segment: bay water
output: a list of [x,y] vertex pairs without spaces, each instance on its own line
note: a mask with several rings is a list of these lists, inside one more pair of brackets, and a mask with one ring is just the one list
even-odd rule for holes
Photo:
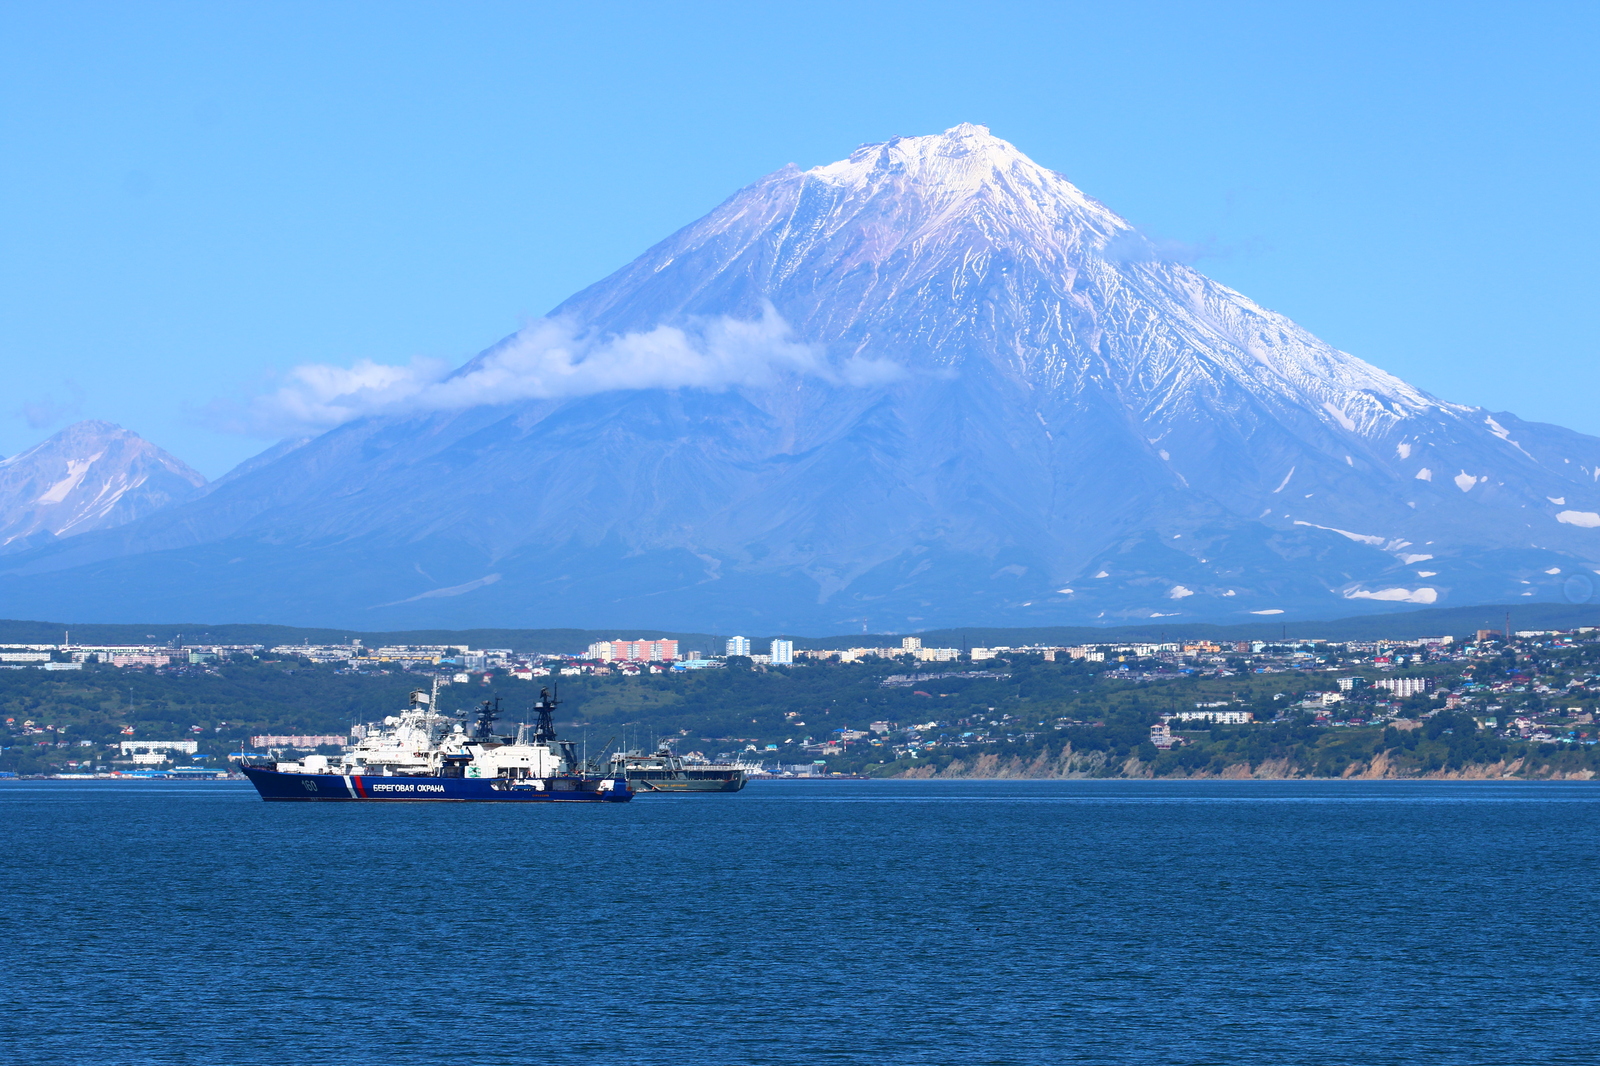
[[0,784],[0,972],[5,976],[0,1058],[15,1063],[632,1063],[1145,1064],[1596,1063],[1600,950],[1595,911],[1600,783],[1443,782],[923,781],[755,782],[738,795],[643,796],[625,805],[263,803],[245,783],[21,781]]

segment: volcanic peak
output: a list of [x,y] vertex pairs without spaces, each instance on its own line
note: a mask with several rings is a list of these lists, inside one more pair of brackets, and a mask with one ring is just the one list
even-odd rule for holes
[[964,122],[939,134],[915,137],[897,137],[883,143],[863,145],[845,159],[803,172],[799,177],[832,187],[841,198],[848,200],[884,194],[923,201],[934,207],[971,210],[981,205],[996,208],[1011,215],[1007,229],[1047,231],[1066,223],[1092,230],[1103,242],[1133,227],[1100,204],[1085,195],[1061,175],[1040,166],[1009,142],[995,136],[985,127]]
[[206,479],[174,457],[130,431],[104,421],[85,421],[69,426],[48,439],[0,463],[0,552],[20,550],[40,541],[114,527],[202,493]]

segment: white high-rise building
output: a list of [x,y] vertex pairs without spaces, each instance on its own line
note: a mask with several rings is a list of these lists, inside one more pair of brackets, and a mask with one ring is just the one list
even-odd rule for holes
[[771,642],[770,653],[770,662],[775,665],[793,665],[793,641],[775,639]]
[[751,653],[749,639],[742,636],[733,636],[726,641],[726,656],[744,656],[748,657]]

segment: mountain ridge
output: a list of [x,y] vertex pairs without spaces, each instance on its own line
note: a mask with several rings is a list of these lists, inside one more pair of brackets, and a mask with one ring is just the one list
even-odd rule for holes
[[[878,618],[898,626],[1319,615],[1345,604],[1375,608],[1580,596],[1600,556],[1600,440],[1440,400],[1332,346],[1184,264],[1166,261],[1132,226],[982,127],[964,125],[931,137],[897,138],[811,171],[787,166],[748,187],[399,408],[374,408],[189,503],[113,531],[22,554],[0,572],[0,591],[32,603],[114,582],[145,617],[207,602],[238,616],[293,620],[455,623],[536,618],[697,628],[851,628]],[[555,358],[559,344],[591,353]]]
[[180,460],[128,430],[111,423],[91,420],[73,424],[34,446],[0,462],[0,553],[19,551],[61,539],[119,526],[201,495],[207,480]]

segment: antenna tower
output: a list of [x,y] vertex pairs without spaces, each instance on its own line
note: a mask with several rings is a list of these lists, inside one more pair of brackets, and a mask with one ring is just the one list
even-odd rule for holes
[[553,725],[553,713],[560,700],[550,694],[549,689],[541,688],[539,698],[534,705],[537,716],[533,737],[535,743],[552,741],[556,739],[556,732]]

